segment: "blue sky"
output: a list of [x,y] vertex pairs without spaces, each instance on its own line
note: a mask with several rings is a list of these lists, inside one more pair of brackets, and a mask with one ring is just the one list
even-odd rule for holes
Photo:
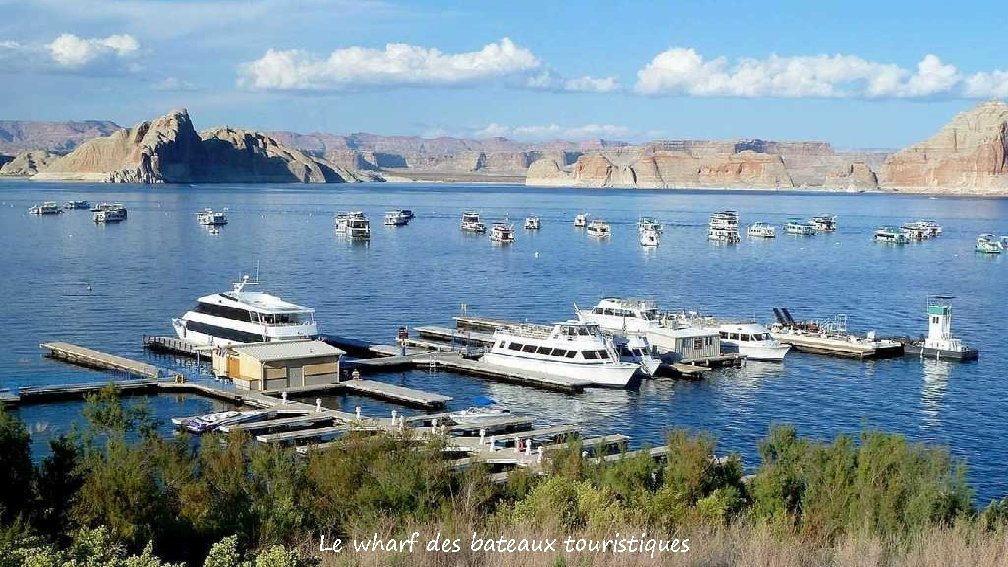
[[929,136],[956,113],[983,100],[1008,97],[1008,16],[998,3],[754,2],[419,2],[319,0],[0,0],[0,118],[45,120],[108,119],[128,125],[180,106],[188,107],[199,129],[226,124],[261,129],[418,135],[503,136],[526,140],[603,138],[636,141],[657,138],[762,138],[788,140],[827,140],[839,147],[899,148]]

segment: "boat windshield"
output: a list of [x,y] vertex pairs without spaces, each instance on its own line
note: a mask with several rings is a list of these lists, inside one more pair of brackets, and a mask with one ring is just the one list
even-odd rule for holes
[[297,325],[310,324],[314,322],[314,314],[310,312],[294,312],[290,313],[282,313],[260,314],[260,320],[267,325]]

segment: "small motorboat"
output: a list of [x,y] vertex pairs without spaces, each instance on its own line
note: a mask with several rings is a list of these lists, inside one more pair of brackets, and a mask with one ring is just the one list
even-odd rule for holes
[[573,223],[575,228],[586,228],[588,224],[588,215],[585,213],[580,213],[576,215]]
[[539,216],[530,216],[525,218],[524,225],[524,230],[539,230],[541,227],[541,222]]
[[398,227],[407,225],[409,221],[409,217],[402,210],[386,211],[383,223],[385,226],[394,227]]
[[1004,237],[1000,243],[993,234],[982,234],[977,238],[976,247],[976,252],[988,254],[1000,254],[1004,249],[1001,242],[1006,241]]
[[776,230],[774,226],[763,222],[757,222],[747,227],[747,236],[754,238],[775,238],[776,234]]
[[509,416],[511,414],[511,410],[490,398],[483,396],[478,396],[474,401],[477,405],[458,411],[452,412],[448,415],[456,424],[463,425],[476,425],[483,422],[490,421],[497,418]]
[[598,238],[608,238],[611,234],[611,229],[608,223],[601,219],[593,219],[588,225],[586,230],[588,235]]

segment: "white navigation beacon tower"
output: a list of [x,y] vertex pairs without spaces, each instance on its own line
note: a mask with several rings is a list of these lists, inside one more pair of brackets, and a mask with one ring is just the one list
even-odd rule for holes
[[906,345],[905,349],[908,354],[917,354],[923,357],[929,357],[962,360],[972,360],[978,358],[978,351],[962,344],[961,340],[953,337],[951,333],[952,310],[951,301],[954,297],[945,295],[932,295],[927,297],[926,308],[928,319],[928,334],[922,343],[910,343]]

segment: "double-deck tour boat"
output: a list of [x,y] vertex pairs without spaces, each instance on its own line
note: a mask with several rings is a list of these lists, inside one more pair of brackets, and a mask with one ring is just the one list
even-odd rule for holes
[[533,325],[518,325],[496,330],[493,335],[493,346],[480,358],[484,363],[582,380],[593,385],[611,387],[626,387],[640,368],[639,364],[621,361],[612,339],[601,332],[600,325],[578,321],[568,321],[551,326]]
[[479,213],[474,211],[467,211],[462,214],[460,225],[460,228],[463,232],[478,233],[486,232],[487,228],[485,224],[481,222]]
[[240,281],[235,283],[231,291],[209,295],[198,298],[196,307],[173,321],[173,326],[179,338],[201,345],[226,346],[238,343],[245,343],[309,339],[316,338],[318,334],[313,309],[290,303],[268,293],[246,291],[246,287],[259,284],[245,275]]

